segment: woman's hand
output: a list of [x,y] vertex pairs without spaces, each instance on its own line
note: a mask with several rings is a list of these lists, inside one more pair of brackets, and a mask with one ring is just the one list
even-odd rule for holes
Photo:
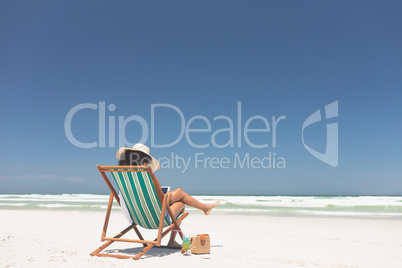
[[148,172],[152,172],[152,169],[150,165],[148,164],[144,164],[144,166]]

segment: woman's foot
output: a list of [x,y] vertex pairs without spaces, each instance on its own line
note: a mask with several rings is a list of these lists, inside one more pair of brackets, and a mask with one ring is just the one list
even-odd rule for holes
[[170,248],[181,249],[182,245],[181,247],[181,244],[180,244],[175,241],[171,242],[169,241],[168,245],[166,246]]
[[205,215],[209,215],[212,209],[220,204],[221,201],[218,201],[212,204],[209,204],[206,210],[204,211]]

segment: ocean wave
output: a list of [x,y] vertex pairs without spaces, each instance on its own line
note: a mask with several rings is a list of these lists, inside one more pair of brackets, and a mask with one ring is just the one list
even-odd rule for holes
[[[210,195],[194,195],[195,198],[204,203],[211,203],[221,199],[221,204],[213,210],[217,213],[246,214],[273,215],[283,214],[342,216],[383,216],[402,217],[402,197],[398,196],[272,196]],[[101,211],[106,209],[109,197],[109,195],[77,194],[45,195],[36,194],[22,195],[0,195],[0,209],[27,209],[50,210],[84,210]],[[116,201],[113,209],[119,209]],[[198,211],[193,208],[187,208],[188,211]]]
[[30,205],[26,203],[0,203],[0,207],[3,206],[13,206],[20,207]]

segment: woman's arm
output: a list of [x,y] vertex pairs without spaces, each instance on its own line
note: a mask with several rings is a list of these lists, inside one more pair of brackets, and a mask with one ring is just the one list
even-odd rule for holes
[[164,195],[162,191],[160,182],[159,181],[154,174],[151,167],[148,164],[147,170],[151,177],[151,181],[152,180],[155,187],[155,190],[158,196],[158,198],[161,204],[163,203],[163,201]]

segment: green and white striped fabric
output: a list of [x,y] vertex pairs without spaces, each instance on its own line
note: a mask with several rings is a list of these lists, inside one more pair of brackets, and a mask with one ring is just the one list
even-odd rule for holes
[[[139,171],[135,172],[111,172],[125,202],[131,218],[134,222],[144,228],[151,229],[158,229],[159,227],[161,211],[161,204],[157,195],[149,173],[145,171]],[[164,223],[164,227],[171,225],[169,218],[165,215]]]

